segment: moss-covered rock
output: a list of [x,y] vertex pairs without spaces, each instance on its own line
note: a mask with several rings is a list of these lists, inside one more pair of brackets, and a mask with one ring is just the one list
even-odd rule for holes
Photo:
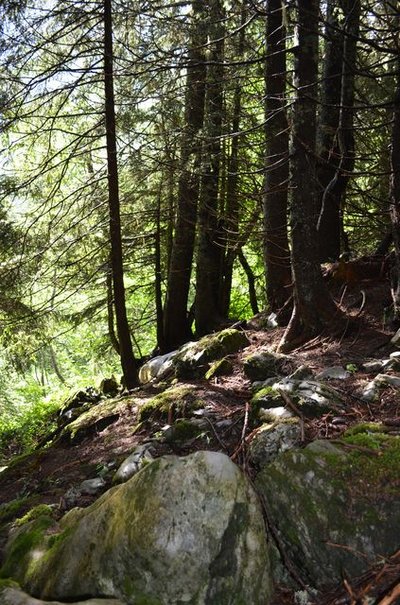
[[252,381],[263,381],[269,378],[275,377],[279,375],[289,375],[293,370],[293,362],[289,356],[266,350],[252,355],[245,358],[243,366],[246,376]]
[[247,337],[244,332],[234,329],[225,329],[223,331],[203,337],[199,341],[186,344],[181,348],[173,359],[176,375],[179,378],[203,377],[208,368],[208,364],[224,357],[230,354],[235,353],[249,344]]
[[[0,601],[1,605],[68,605],[59,601],[43,601],[35,598],[23,592],[15,582],[9,581],[0,581]],[[121,601],[115,599],[99,598],[76,602],[75,600],[74,605],[124,605]]]
[[128,605],[176,605],[184,603],[191,605],[219,604],[226,605],[268,604],[271,592],[268,551],[265,536],[263,519],[258,500],[251,485],[241,471],[225,455],[213,452],[198,452],[185,458],[169,457],[160,458],[147,465],[129,481],[110,490],[88,509],[71,511],[58,524],[47,517],[42,517],[22,526],[7,547],[7,557],[1,573],[18,581],[23,589],[43,599],[73,601],[84,595],[106,595],[120,599]]
[[289,377],[276,381],[272,379],[265,380],[265,383],[255,383],[257,387],[256,391],[251,401],[253,415],[264,416],[264,411],[276,408],[286,407],[290,411],[289,399],[303,415],[312,418],[320,416],[325,413],[331,411],[338,412],[343,411],[345,404],[343,396],[335,389],[324,383],[314,380],[300,380]]
[[171,413],[175,417],[186,417],[191,415],[194,410],[204,407],[205,403],[194,386],[179,385],[170,388],[157,395],[140,406],[138,412],[138,419],[140,423],[151,418],[166,421]]
[[205,378],[209,380],[215,377],[231,374],[233,370],[233,366],[230,360],[226,358],[221,359],[216,361],[212,364],[207,372],[206,371]]
[[250,443],[249,452],[250,459],[257,467],[261,468],[270,463],[280,454],[288,450],[293,448],[301,442],[301,428],[299,418],[289,418],[273,423],[263,425],[255,435]]
[[92,432],[102,430],[119,419],[121,415],[129,409],[132,403],[129,399],[108,399],[102,401],[96,405],[92,406],[64,428],[61,436],[75,442],[79,441]]
[[183,442],[187,442],[205,435],[210,431],[210,426],[205,419],[177,419],[172,426],[167,426],[163,436],[165,440],[170,443]]
[[400,525],[400,502],[398,497],[400,485],[400,438],[378,433],[372,434],[361,432],[343,438],[342,444],[319,441],[302,450],[291,450],[281,455],[273,462],[262,470],[256,481],[257,488],[266,500],[271,520],[278,532],[288,557],[306,582],[319,588],[340,581],[344,572],[351,576],[360,574],[375,560],[398,549],[399,538],[397,529]]
[[0,527],[5,524],[14,519],[19,515],[21,510],[25,507],[28,501],[28,496],[22,496],[22,497],[14,499],[9,502],[1,504],[0,507]]
[[274,408],[278,407],[285,406],[285,401],[279,391],[275,389],[270,386],[266,386],[259,389],[251,399],[251,407],[253,416],[258,416],[259,412],[261,408]]

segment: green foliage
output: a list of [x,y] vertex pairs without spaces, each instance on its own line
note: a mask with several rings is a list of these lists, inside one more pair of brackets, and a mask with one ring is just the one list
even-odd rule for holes
[[15,390],[15,399],[11,402],[0,402],[1,415],[0,420],[0,456],[6,458],[11,454],[19,454],[31,451],[38,445],[43,438],[56,428],[56,413],[60,406],[60,400],[51,398],[47,399],[43,398],[43,388],[33,381],[20,384]]

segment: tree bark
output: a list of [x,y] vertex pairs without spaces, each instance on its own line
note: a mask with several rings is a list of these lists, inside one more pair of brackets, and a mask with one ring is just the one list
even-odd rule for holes
[[111,0],[104,0],[104,76],[106,143],[107,151],[107,171],[111,256],[111,263],[116,321],[122,368],[125,384],[128,389],[132,388],[138,384],[138,373],[137,364],[133,352],[126,309],[122,246],[118,173],[116,136],[113,66],[112,15]]
[[238,252],[238,258],[241,265],[246,274],[247,280],[248,281],[249,297],[251,308],[254,315],[258,314],[259,310],[256,291],[255,284],[255,277],[253,272],[243,252],[241,247]]
[[[287,228],[287,214],[289,167],[289,132],[286,111],[286,31],[284,23],[283,9],[281,0],[267,0],[266,41],[267,51],[265,69],[265,88],[266,92],[265,113],[266,164],[263,202],[264,218],[264,258],[266,277],[267,302],[270,310],[278,314],[291,294],[291,281],[290,257]],[[280,316],[280,323],[287,323],[290,316],[290,307],[286,306],[287,311]]]
[[188,67],[186,87],[185,114],[185,125],[182,135],[181,158],[181,173],[178,185],[176,225],[171,254],[164,311],[164,351],[176,349],[192,337],[192,333],[187,310],[195,240],[200,177],[201,145],[198,135],[203,125],[206,69],[205,65],[204,48],[206,41],[205,12],[203,0],[195,0],[191,3],[193,11],[191,41],[188,53]]
[[290,185],[291,195],[291,225],[292,267],[294,282],[294,308],[290,322],[280,345],[281,350],[287,350],[320,333],[325,328],[333,325],[338,311],[323,281],[320,266],[316,227],[318,212],[316,196],[316,175],[315,154],[316,132],[316,103],[318,72],[318,0],[298,0],[298,44],[295,50],[295,87],[296,93],[293,111],[293,124]]
[[320,215],[318,228],[320,256],[321,262],[337,260],[340,254],[341,222],[340,217],[340,199],[328,188],[329,183],[333,181],[340,162],[340,150],[338,144],[338,134],[341,97],[344,35],[340,27],[339,13],[340,9],[338,0],[328,0],[326,14],[324,60],[323,75],[320,100],[320,111],[317,136],[317,151],[318,161],[317,172],[318,202],[321,214]]
[[345,12],[343,54],[341,76],[341,91],[339,121],[337,131],[337,152],[339,156],[339,161],[335,173],[325,188],[322,196],[320,214],[318,221],[318,230],[320,245],[320,260],[336,260],[340,254],[340,244],[342,228],[342,213],[345,194],[349,180],[354,169],[355,159],[354,121],[354,85],[357,48],[357,41],[359,33],[360,7],[360,0],[347,0],[343,3]]
[[395,251],[396,282],[393,292],[394,319],[397,323],[400,319],[400,59],[397,59],[396,87],[394,101],[391,142],[391,152],[390,156],[391,164],[390,189],[389,193],[390,197],[390,213],[392,225],[393,240]]
[[113,283],[112,275],[111,258],[106,267],[106,277],[107,299],[107,315],[108,333],[111,344],[116,353],[120,356],[120,348],[117,336],[115,332],[114,317],[114,306]]
[[155,248],[155,292],[156,314],[156,322],[157,344],[159,350],[164,352],[165,348],[164,338],[163,319],[162,290],[162,276],[161,253],[161,202],[162,188],[160,184],[157,198],[156,217]]
[[224,13],[221,0],[211,0],[209,15],[209,35],[210,45],[206,92],[204,134],[205,142],[203,151],[201,187],[199,202],[199,227],[197,261],[196,282],[195,316],[196,330],[197,336],[209,333],[221,323],[222,317],[219,300],[221,269],[221,264],[223,257],[223,228],[218,219],[219,180],[221,145],[220,141],[222,124],[223,104],[223,84],[224,70],[223,66],[224,48],[224,29],[223,25]]
[[[224,212],[225,219],[224,250],[223,274],[220,286],[219,306],[222,315],[227,317],[229,313],[234,261],[236,257],[239,237],[239,228],[240,210],[238,184],[239,184],[239,150],[240,136],[239,138],[242,104],[242,86],[241,81],[238,81],[235,87],[233,97],[233,113],[231,125],[231,148],[228,160],[226,186],[226,202]],[[246,30],[244,26],[247,12],[244,4],[242,4],[240,24],[241,28],[237,45],[236,56],[241,59],[244,55]]]

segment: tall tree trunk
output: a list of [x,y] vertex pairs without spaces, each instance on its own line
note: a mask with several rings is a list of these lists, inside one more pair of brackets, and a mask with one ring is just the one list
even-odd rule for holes
[[335,173],[323,191],[320,213],[317,226],[320,244],[320,260],[330,260],[338,258],[340,251],[340,240],[342,229],[342,212],[345,195],[350,176],[354,169],[355,157],[354,124],[354,85],[360,14],[360,0],[345,0],[344,5],[345,16],[343,53],[341,77],[341,92],[339,122],[337,132],[337,150],[339,154],[339,162]]
[[395,92],[393,116],[391,142],[391,158],[390,197],[390,213],[392,225],[394,247],[395,249],[397,283],[393,289],[394,318],[397,323],[400,319],[400,59],[397,59],[396,89]]
[[120,356],[120,348],[117,336],[115,332],[114,317],[114,306],[113,283],[112,275],[111,258],[106,267],[106,277],[107,299],[107,315],[108,333],[111,344],[116,353]]
[[242,247],[238,251],[238,258],[241,265],[246,275],[248,283],[249,294],[249,298],[251,307],[253,314],[258,314],[259,310],[256,291],[255,284],[255,277],[253,272],[243,252]]
[[174,237],[170,261],[166,297],[164,308],[164,350],[174,350],[192,337],[191,329],[187,309],[195,239],[200,176],[201,145],[198,135],[203,126],[205,86],[205,75],[206,71],[204,53],[206,38],[205,12],[203,0],[193,0],[192,5],[192,29],[190,47],[188,53],[188,65],[185,106],[185,124],[182,136],[181,159],[181,172],[178,185],[177,212]]
[[[223,273],[220,285],[219,307],[223,316],[228,316],[229,312],[231,291],[232,287],[233,267],[236,256],[239,236],[239,225],[240,211],[238,186],[239,156],[239,138],[242,103],[242,86],[239,80],[235,87],[233,97],[233,113],[231,127],[232,136],[231,141],[231,148],[228,160],[226,186],[226,202],[224,211],[225,221],[224,227],[225,231],[224,235],[224,240],[225,256],[223,264]],[[244,26],[246,19],[246,9],[243,3],[241,13],[240,30],[236,54],[239,58],[244,57],[246,30]]]
[[[266,41],[265,87],[266,91],[265,111],[266,123],[265,127],[266,153],[265,189],[263,198],[264,220],[264,260],[265,264],[267,300],[269,309],[277,313],[281,324],[288,322],[290,315],[290,307],[284,305],[291,294],[291,279],[290,258],[287,228],[287,208],[289,169],[289,134],[285,103],[286,91],[286,31],[284,23],[282,0],[267,0]],[[284,308],[285,312],[279,315],[279,311]]]
[[320,261],[337,260],[340,254],[341,221],[340,216],[340,200],[328,187],[329,183],[334,180],[340,161],[340,150],[338,144],[338,134],[341,98],[344,34],[340,27],[340,22],[339,18],[340,8],[338,0],[328,0],[326,12],[326,20],[324,36],[325,45],[323,75],[320,99],[320,110],[317,137],[317,148],[318,164],[317,168],[318,198],[319,209],[324,208],[320,216],[318,228],[320,256]]
[[156,321],[157,343],[158,347],[161,351],[165,350],[164,338],[163,321],[162,290],[162,277],[161,254],[161,209],[162,185],[160,184],[157,198],[156,217],[155,249],[155,292],[156,314]]
[[223,97],[223,88],[224,28],[223,24],[224,14],[221,0],[210,0],[209,23],[209,36],[210,44],[206,91],[204,135],[205,143],[203,152],[201,188],[199,202],[199,228],[197,262],[195,311],[196,333],[200,336],[211,331],[221,323],[222,315],[219,306],[219,300],[221,269],[221,264],[223,257],[223,229],[218,219],[219,178],[221,146],[220,140],[222,129]]
[[122,247],[119,190],[117,157],[114,92],[113,65],[112,19],[111,0],[104,0],[104,75],[106,140],[107,150],[109,218],[111,253],[111,263],[116,321],[122,368],[125,384],[128,389],[132,388],[138,384],[137,364],[133,352],[126,310],[124,280]]
[[291,319],[280,346],[281,350],[287,350],[318,334],[327,326],[334,325],[337,309],[323,281],[320,266],[316,227],[318,207],[317,206],[315,181],[316,103],[318,72],[318,0],[297,0],[298,14],[298,45],[295,50],[295,86],[296,94],[293,111],[293,123],[290,186],[292,196],[291,203],[291,223],[292,269],[294,280],[294,307]]

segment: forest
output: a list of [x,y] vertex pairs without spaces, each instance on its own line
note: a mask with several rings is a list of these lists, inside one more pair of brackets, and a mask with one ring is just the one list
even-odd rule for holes
[[[267,1],[119,2],[53,2],[43,3],[4,0],[1,4],[1,119],[2,145],[0,246],[1,250],[1,402],[4,430],[19,416],[46,399],[49,404],[72,386],[90,383],[99,376],[122,371],[127,388],[136,386],[138,368],[146,355],[174,350],[185,342],[265,310],[276,314],[278,325],[290,324],[280,346],[288,348],[343,320],[322,279],[320,263],[342,263],[335,271],[347,276],[349,259],[374,255],[379,260],[392,251],[392,272],[396,273],[399,253],[399,94],[399,9],[397,3],[339,0],[300,2]],[[392,318],[396,319],[399,294],[394,278]]]
[[0,605],[34,605],[65,602],[84,605],[395,605],[400,602],[399,499],[400,449],[400,3],[395,0],[79,0],[0,0]]

